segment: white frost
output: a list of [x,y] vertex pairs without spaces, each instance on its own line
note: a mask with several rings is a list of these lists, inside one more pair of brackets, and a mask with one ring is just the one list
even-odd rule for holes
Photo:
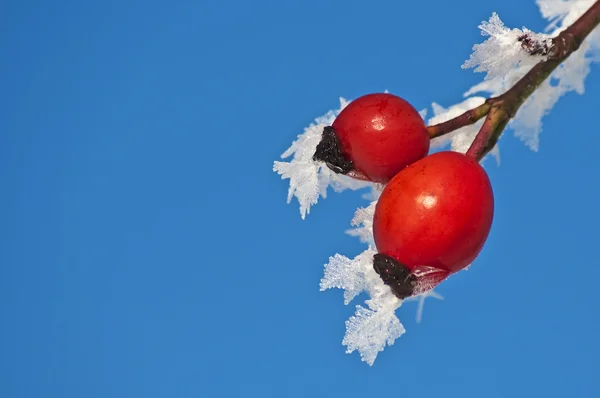
[[367,243],[374,248],[375,245],[373,235],[373,218],[377,201],[372,201],[368,207],[364,208],[360,208],[356,210],[354,217],[351,222],[351,224],[354,228],[346,231],[349,235],[358,237],[362,243]]
[[380,351],[384,349],[385,345],[392,345],[394,341],[404,333],[404,328],[395,314],[395,310],[400,307],[402,301],[395,297],[391,291],[382,281],[373,268],[373,257],[377,252],[370,248],[353,259],[337,254],[325,265],[325,272],[320,284],[321,291],[332,288],[339,288],[344,289],[344,304],[348,304],[362,292],[367,292],[370,297],[365,303],[367,308],[360,305],[356,305],[356,313],[346,323],[346,333],[342,342],[347,348],[347,353],[358,351],[362,360],[372,365]]
[[[471,57],[462,66],[462,68],[474,68],[474,72],[486,72],[485,80],[504,79],[510,76],[514,79],[523,74],[534,65],[545,58],[540,55],[533,56],[524,51],[518,39],[525,35],[535,42],[544,43],[549,47],[551,44],[551,39],[547,35],[534,33],[525,28],[521,29],[510,29],[505,26],[496,13],[493,13],[488,22],[484,22],[478,27],[482,30],[482,35],[490,37],[483,43],[474,45]],[[516,70],[520,72],[515,75]]]
[[[394,303],[380,309],[375,309],[365,308],[359,305],[356,306],[356,314],[346,321],[346,334],[343,340],[343,344],[347,346],[347,353],[351,353],[358,350],[363,361],[372,366],[379,352],[383,351],[385,345],[391,346],[395,340],[405,333],[405,329],[395,314]],[[401,302],[398,299],[397,306],[399,307]]]
[[554,30],[555,34],[559,33],[574,22],[586,11],[591,7],[596,0],[536,0],[536,4],[537,4],[543,17],[551,22],[547,29],[550,30]]
[[320,283],[320,290],[323,291],[327,289],[336,288],[345,290],[344,295],[344,305],[349,304],[354,298],[367,289],[367,279],[366,274],[372,266],[372,257],[376,252],[372,250],[368,250],[353,259],[337,254],[330,258],[325,267],[324,276]]

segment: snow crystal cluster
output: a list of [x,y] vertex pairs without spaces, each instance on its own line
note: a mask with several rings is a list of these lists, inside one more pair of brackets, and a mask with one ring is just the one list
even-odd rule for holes
[[[355,314],[346,323],[346,333],[342,342],[347,348],[348,353],[359,351],[362,360],[371,365],[386,345],[390,345],[406,331],[394,313],[402,304],[383,283],[373,268],[373,256],[376,252],[372,229],[373,217],[381,186],[334,173],[323,164],[312,159],[324,127],[332,124],[334,119],[349,102],[340,97],[340,107],[318,118],[300,134],[292,145],[281,157],[290,161],[275,161],[273,170],[289,181],[288,204],[295,195],[299,203],[302,220],[310,211],[310,207],[316,204],[319,197],[326,197],[328,186],[337,192],[347,189],[370,188],[370,205],[357,210],[351,224],[354,228],[346,232],[357,237],[369,247],[353,259],[336,253],[325,266],[320,286],[321,290],[335,288],[344,289],[344,304],[348,304],[364,291],[369,297],[363,305],[357,305]],[[545,33],[535,33],[525,29],[506,28],[496,13],[478,27],[487,40],[474,46],[472,56],[461,66],[486,74],[483,81],[465,92],[463,102],[447,107],[432,103],[433,116],[427,121],[430,126],[453,118],[483,103],[485,98],[502,94],[546,56],[543,51],[525,51],[522,41],[523,37],[541,48],[551,45],[551,40],[570,25],[593,4],[596,0],[536,0],[542,16],[550,22]],[[572,91],[582,94],[591,63],[600,61],[600,29],[595,29],[581,45],[580,49],[563,62],[529,98],[507,126],[532,150],[537,150],[543,117],[550,111],[561,96]],[[459,152],[466,152],[476,135],[483,121],[432,140],[433,147],[446,147]],[[417,321],[421,320],[424,301],[427,297],[442,299],[435,291],[429,291],[409,300],[418,300]],[[499,160],[498,146],[490,153]],[[425,119],[426,110],[420,113]]]
[[[339,254],[334,255],[325,266],[324,274],[320,284],[321,291],[333,288],[344,289],[344,304],[347,305],[361,293],[366,292],[370,298],[365,301],[366,307],[356,305],[356,313],[346,323],[346,334],[342,342],[347,348],[346,352],[351,353],[356,350],[360,353],[361,359],[372,366],[379,352],[387,345],[392,345],[396,339],[406,331],[394,312],[403,304],[383,282],[373,267],[373,257],[376,253],[373,240],[372,223],[376,200],[367,207],[357,209],[351,224],[357,228],[349,230],[350,234],[360,237],[361,241],[369,244],[368,249],[352,259]],[[410,299],[420,301],[417,313],[417,322],[421,321],[424,299],[430,297],[442,299],[440,295],[431,291]]]

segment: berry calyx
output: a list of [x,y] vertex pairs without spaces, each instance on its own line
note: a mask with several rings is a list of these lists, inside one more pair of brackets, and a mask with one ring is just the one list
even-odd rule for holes
[[373,267],[384,283],[390,287],[395,296],[401,299],[420,294],[432,289],[448,277],[451,272],[433,267],[421,266],[414,267],[412,270],[393,258],[384,254],[376,253],[373,259]]
[[331,126],[326,127],[322,139],[313,158],[324,162],[333,170],[339,173],[352,175],[380,183],[386,183],[404,168],[427,155],[431,144],[425,123],[414,107],[400,97],[386,93],[375,93],[359,97],[342,110]]
[[353,170],[354,166],[352,161],[346,159],[342,153],[339,140],[332,126],[326,126],[323,131],[321,140],[317,146],[315,154],[315,159],[325,162],[330,169],[339,174],[347,174]]
[[386,255],[398,263],[393,267],[405,267],[413,274],[433,275],[423,270],[427,268],[440,271],[440,278],[444,272],[447,276],[460,270],[471,264],[481,251],[491,229],[494,210],[494,201],[492,187],[486,172],[476,160],[456,152],[445,151],[430,155],[414,163],[396,175],[385,187],[376,206],[373,223],[374,240],[379,253]]

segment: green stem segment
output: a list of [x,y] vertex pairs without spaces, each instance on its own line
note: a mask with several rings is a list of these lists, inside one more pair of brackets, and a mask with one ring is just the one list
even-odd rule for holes
[[510,119],[514,117],[520,107],[525,101],[556,68],[575,51],[589,34],[600,22],[600,0],[598,0],[576,21],[569,27],[552,40],[552,45],[546,59],[537,64],[508,91],[497,97],[490,98],[483,104],[455,118],[443,123],[428,127],[430,137],[435,138],[465,126],[476,122],[485,116],[486,118],[478,134],[467,152],[467,156],[471,156],[479,161],[491,150],[492,150]]

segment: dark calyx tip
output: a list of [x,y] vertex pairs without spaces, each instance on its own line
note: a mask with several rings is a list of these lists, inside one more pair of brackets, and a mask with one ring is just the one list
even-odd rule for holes
[[321,140],[318,145],[315,153],[313,157],[314,161],[323,161],[330,169],[339,174],[346,174],[353,170],[354,167],[352,161],[346,160],[342,154],[339,140],[332,126],[326,126],[323,131]]
[[383,282],[391,288],[395,296],[400,299],[404,299],[413,295],[417,282],[417,277],[404,265],[391,257],[377,252],[374,256],[373,268],[381,278]]

